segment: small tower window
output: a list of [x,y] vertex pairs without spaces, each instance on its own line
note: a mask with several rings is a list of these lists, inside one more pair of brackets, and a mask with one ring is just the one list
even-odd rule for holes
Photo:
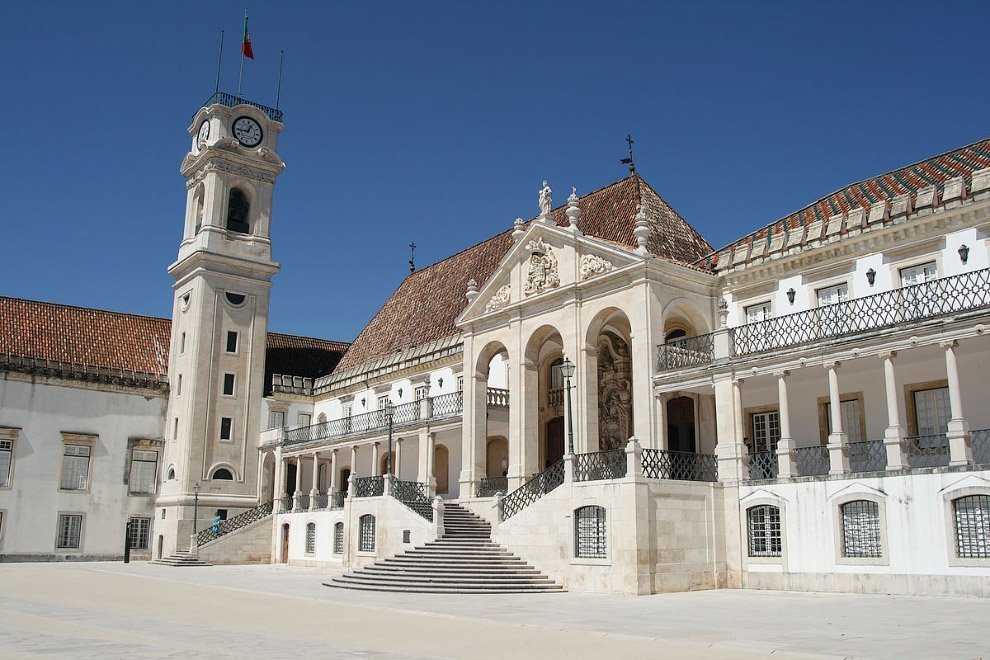
[[249,219],[250,205],[248,199],[244,192],[238,188],[232,188],[229,195],[226,228],[230,231],[246,234],[250,232]]
[[204,213],[204,188],[202,184],[197,189],[194,199],[195,234],[198,234],[202,228]]
[[228,292],[224,295],[229,303],[234,306],[239,306],[243,304],[246,298],[245,294],[241,294]]

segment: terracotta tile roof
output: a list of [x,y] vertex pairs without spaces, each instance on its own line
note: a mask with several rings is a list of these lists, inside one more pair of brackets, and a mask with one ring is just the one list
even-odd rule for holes
[[[458,334],[455,320],[468,303],[465,296],[468,281],[473,278],[480,286],[487,281],[512,245],[511,229],[483,242],[409,275],[360,333],[340,363],[340,369],[348,369],[407,348]],[[636,174],[580,197],[581,216],[580,227],[585,234],[623,246],[637,247],[633,233],[638,204],[642,204],[650,221],[652,231],[648,244],[651,253],[662,258],[683,263],[690,263],[711,252],[712,247],[644,181]],[[551,211],[552,219],[561,227],[569,224],[565,214],[566,204]]]
[[[89,368],[143,373],[164,377],[167,371],[171,324],[169,319],[5,297],[0,297],[0,355]],[[348,347],[346,343],[269,332],[266,356],[266,386],[270,383],[272,372],[313,378],[331,373]]]
[[[968,187],[971,183],[971,175],[974,170],[990,167],[990,139],[985,139],[974,143],[881,175],[851,184],[734,242],[717,252],[723,251],[766,239],[770,233],[777,233],[816,221],[827,222],[830,217],[839,214],[847,214],[851,210],[858,208],[868,209],[873,203],[903,194],[915,195],[920,188],[935,185],[941,196],[946,180],[960,176],[964,176]],[[698,260],[696,264],[710,267],[716,264],[715,254],[709,254]]]

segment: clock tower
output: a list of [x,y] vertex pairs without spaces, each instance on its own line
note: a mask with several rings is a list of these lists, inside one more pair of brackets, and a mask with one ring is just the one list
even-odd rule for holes
[[161,487],[155,516],[154,555],[166,556],[189,547],[197,512],[196,530],[207,529],[219,509],[231,516],[258,504],[258,444],[264,383],[270,280],[280,267],[272,258],[270,235],[271,210],[274,184],[285,165],[276,153],[276,138],[283,127],[280,111],[218,92],[195,115],[187,131],[193,140],[179,168],[187,187],[185,219],[177,260],[167,268],[175,280],[169,361],[170,386]]

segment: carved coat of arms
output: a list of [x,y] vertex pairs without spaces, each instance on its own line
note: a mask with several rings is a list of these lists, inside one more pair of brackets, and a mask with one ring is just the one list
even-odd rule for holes
[[552,247],[544,243],[541,237],[538,241],[531,241],[527,246],[530,256],[524,290],[525,296],[534,295],[549,289],[556,288],[560,283],[557,261],[554,255]]

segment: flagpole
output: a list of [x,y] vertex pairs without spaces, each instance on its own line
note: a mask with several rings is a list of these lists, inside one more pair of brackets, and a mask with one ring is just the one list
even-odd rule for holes
[[279,108],[280,96],[280,91],[282,75],[283,64],[284,56],[284,50],[280,50],[280,60],[278,77],[277,81],[276,98],[276,110],[280,109]]
[[224,36],[224,32],[225,31],[221,30],[221,35],[219,51],[218,58],[218,65],[215,86],[215,94],[219,94],[219,89],[220,81],[222,58]]
[[[237,95],[239,99],[241,95],[241,88],[243,72],[244,58],[245,57],[243,39],[242,39],[240,63],[239,75],[238,84]],[[247,28],[248,14],[247,8],[245,8],[245,29]]]

